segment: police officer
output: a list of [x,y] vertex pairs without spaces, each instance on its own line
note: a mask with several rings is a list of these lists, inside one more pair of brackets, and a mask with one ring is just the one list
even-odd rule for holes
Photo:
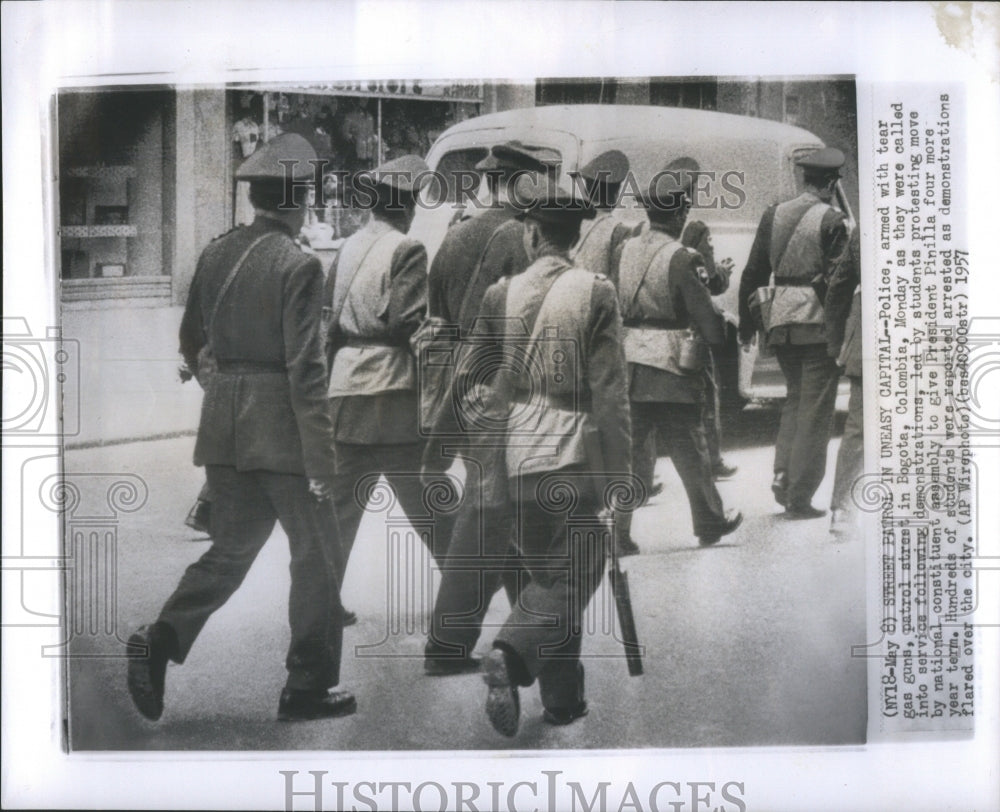
[[[432,627],[425,649],[425,672],[432,676],[444,676],[477,670],[480,662],[470,655],[481,633],[481,624],[494,594],[503,584],[512,603],[516,598],[521,570],[516,564],[516,550],[511,547],[512,517],[505,500],[491,502],[482,486],[483,472],[498,466],[496,437],[477,437],[474,422],[457,424],[452,408],[462,408],[458,402],[443,413],[431,434],[440,442],[431,441],[425,449],[425,471],[440,471],[452,462],[441,446],[449,443],[457,448],[465,469],[464,498],[456,517],[432,617]],[[485,291],[501,277],[519,274],[530,264],[524,247],[522,223],[514,217],[519,211],[511,201],[511,186],[521,178],[546,174],[545,152],[513,141],[495,146],[476,168],[484,174],[491,189],[492,205],[483,212],[450,228],[432,264],[428,282],[431,313],[458,328],[459,343],[455,350],[457,359],[469,358],[467,349]],[[460,383],[456,393],[465,392],[464,384]],[[458,360],[459,375],[466,364]]]
[[[705,406],[702,414],[714,479],[730,479],[737,472],[737,468],[726,463],[721,454],[720,385],[715,352],[710,349],[704,371],[706,386]],[[729,257],[716,261],[711,232],[707,224],[699,220],[689,220],[685,225],[681,240],[683,245],[699,253],[704,262],[706,287],[714,298],[728,291],[734,263]],[[697,181],[700,170],[699,164],[692,158],[685,156],[671,161],[666,170],[679,172],[681,181],[685,183],[693,205],[697,207],[698,203],[694,198],[700,190]]]
[[508,414],[505,470],[510,497],[516,509],[518,541],[532,578],[498,635],[482,669],[488,688],[486,712],[493,727],[506,736],[516,735],[520,717],[519,688],[539,679],[545,722],[566,725],[587,713],[581,662],[582,614],[603,575],[607,539],[604,533],[602,492],[593,481],[610,473],[629,474],[629,419],[620,318],[613,284],[604,277],[573,266],[568,257],[587,207],[574,193],[546,180],[526,188],[520,199],[526,208],[524,242],[532,264],[522,274],[499,282],[488,290],[481,309],[485,324],[500,325],[504,363],[490,390],[500,414]]
[[[501,277],[521,272],[529,264],[522,245],[520,224],[514,220],[517,210],[510,201],[508,193],[512,184],[518,177],[545,172],[544,154],[540,150],[526,147],[516,140],[493,147],[485,158],[475,166],[483,174],[490,190],[491,202],[483,211],[456,224],[449,229],[431,265],[428,281],[428,308],[431,315],[467,329],[476,315],[486,289]],[[494,237],[497,228],[507,223],[517,224]],[[498,261],[484,263],[486,248],[494,248],[490,256]]]
[[850,238],[847,249],[837,263],[832,275],[826,300],[825,310],[829,357],[833,357],[850,381],[850,394],[847,417],[837,459],[831,506],[831,533],[837,537],[849,535],[852,529],[854,514],[851,491],[856,480],[863,472],[864,461],[862,362],[861,282],[859,230],[855,229]]
[[[725,510],[714,482],[701,414],[705,397],[704,362],[705,344],[717,346],[724,342],[724,322],[711,300],[703,258],[681,244],[680,239],[691,203],[686,182],[675,172],[664,171],[655,175],[642,199],[650,227],[624,243],[620,256],[618,289],[625,329],[625,351],[628,364],[633,437],[633,461],[642,454],[647,433],[656,431],[666,447],[689,498],[694,532],[703,546],[713,544],[740,526],[742,513]],[[622,547],[627,552],[634,543],[630,538],[631,515],[622,516]]]
[[[362,482],[375,483],[381,473],[391,485],[405,514],[411,519],[426,514],[420,477],[422,445],[419,439],[416,365],[409,341],[426,316],[427,252],[421,243],[406,236],[414,215],[419,188],[429,180],[428,167],[420,157],[410,155],[391,160],[359,179],[360,194],[370,198],[371,216],[367,224],[344,242],[327,282],[328,343],[333,357],[328,390],[336,463],[334,499],[344,553],[338,571],[342,580],[368,499]],[[442,516],[428,545],[435,558],[442,557],[449,533]]]
[[612,267],[617,248],[632,234],[632,228],[613,217],[613,211],[618,201],[620,191],[629,171],[628,158],[620,150],[609,150],[598,155],[575,174],[583,184],[586,198],[594,211],[594,216],[584,221],[578,242],[570,252],[575,265],[613,279],[616,269]]
[[846,216],[831,205],[845,156],[839,149],[823,148],[798,159],[797,163],[803,170],[804,190],[797,198],[768,208],[762,217],[740,285],[740,338],[745,343],[752,339],[755,327],[750,310],[750,298],[774,276],[774,293],[765,330],[767,345],[773,349],[787,383],[787,395],[782,410],[776,445],[772,491],[788,519],[810,519],[825,515],[825,511],[812,506],[811,500],[823,478],[837,392],[838,372],[835,360],[828,355],[823,299],[833,266],[847,244]]
[[278,719],[291,721],[353,714],[357,704],[350,692],[328,690],[339,682],[342,632],[339,584],[335,566],[339,543],[330,495],[334,468],[331,424],[325,401],[326,367],[319,327],[323,276],[318,260],[303,253],[293,240],[304,220],[305,180],[312,177],[315,151],[301,136],[289,134],[276,137],[240,165],[235,178],[248,182],[256,215],[252,225],[237,228],[211,243],[201,255],[192,282],[180,330],[181,352],[205,388],[194,463],[205,466],[212,499],[210,550],[189,567],[155,623],[140,628],[129,641],[128,689],[139,711],[153,721],[162,715],[166,661],[183,662],[206,621],[238,588],[278,520],[287,535],[291,552],[290,641],[286,662],[288,678],[279,700]]

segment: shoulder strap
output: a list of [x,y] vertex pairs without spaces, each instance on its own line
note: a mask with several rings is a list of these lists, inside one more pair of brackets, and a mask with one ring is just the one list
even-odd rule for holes
[[229,272],[222,285],[216,298],[206,326],[206,334],[208,338],[208,342],[211,346],[211,330],[223,300],[235,279],[253,250],[267,238],[278,234],[278,232],[270,232],[255,238],[244,251],[236,263]]
[[633,286],[627,283],[632,282],[621,277],[621,273],[619,269],[619,281],[621,293],[622,311],[623,316],[628,312],[635,300],[648,273],[660,255],[669,248],[673,248],[674,254],[681,246],[678,240],[671,238],[668,242],[664,243],[652,256]]
[[493,243],[499,231],[510,222],[509,220],[502,223],[495,228],[489,237],[481,252],[477,262],[467,282],[456,318],[457,322],[460,326],[465,324],[465,315],[471,300],[472,294],[479,279],[486,254]]
[[[777,245],[774,239],[774,223],[772,220],[772,228],[770,250],[770,257],[772,272],[776,273],[794,236],[798,232],[804,221],[820,207],[824,216],[829,204],[817,200],[814,204],[805,208],[799,215],[795,222],[784,229],[787,238],[782,245]],[[777,216],[777,208],[774,215]]]
[[[332,316],[331,325],[335,327],[339,323],[341,314],[351,288],[360,270],[376,246],[384,240],[387,236],[400,233],[394,229],[385,232],[374,239],[367,248],[361,258],[349,272],[349,276],[341,287],[336,284],[338,280],[334,278],[334,287],[332,299]],[[335,276],[339,268],[339,258],[338,267],[334,272]]]

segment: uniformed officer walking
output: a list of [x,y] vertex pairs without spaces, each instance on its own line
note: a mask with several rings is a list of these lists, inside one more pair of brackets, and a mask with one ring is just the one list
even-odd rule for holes
[[797,198],[767,209],[762,217],[740,285],[740,339],[745,343],[751,341],[756,327],[750,309],[750,298],[773,277],[774,291],[765,328],[767,345],[773,349],[787,383],[787,395],[782,410],[776,445],[772,491],[788,519],[812,519],[826,513],[810,503],[824,476],[839,376],[835,360],[828,355],[823,300],[834,262],[842,254],[848,238],[845,214],[831,205],[845,156],[839,149],[823,148],[796,160],[803,170],[804,190]]
[[[654,177],[642,200],[650,227],[624,243],[618,265],[618,292],[625,329],[625,352],[628,366],[633,438],[633,460],[641,457],[648,433],[657,432],[666,447],[686,491],[690,505],[694,532],[703,546],[713,544],[736,529],[744,517],[737,511],[726,511],[714,482],[702,418],[705,389],[703,370],[707,345],[720,346],[725,340],[723,319],[711,300],[704,263],[699,254],[682,246],[680,239],[691,202],[687,185],[675,172],[663,172]],[[628,550],[632,515],[626,514],[621,521],[622,544]]]
[[864,463],[862,357],[862,303],[859,229],[855,229],[850,238],[847,249],[837,263],[832,275],[824,307],[828,342],[828,354],[844,372],[851,384],[847,418],[837,458],[831,505],[831,533],[837,537],[851,534],[856,511],[851,496],[856,479],[863,473]]
[[194,275],[180,330],[181,353],[205,388],[194,463],[205,466],[213,500],[210,549],[187,570],[155,622],[138,630],[129,641],[128,689],[139,711],[153,721],[162,715],[166,661],[184,662],[202,626],[239,586],[278,520],[288,538],[291,554],[291,587],[288,612],[292,635],[286,661],[288,676],[277,707],[280,721],[349,715],[357,706],[350,692],[328,690],[339,683],[342,635],[339,584],[335,566],[339,543],[330,495],[333,474],[332,429],[326,403],[326,367],[320,330],[322,271],[318,260],[303,253],[293,241],[305,218],[304,195],[314,169],[315,151],[302,136],[288,134],[276,137],[241,165],[235,177],[248,182],[256,215],[252,225],[237,228],[210,244],[202,253]]
[[609,280],[572,265],[567,253],[577,238],[586,205],[569,191],[546,179],[524,190],[521,200],[527,205],[524,240],[532,264],[521,275],[500,281],[488,290],[481,310],[486,324],[500,325],[504,363],[490,390],[500,414],[507,414],[506,482],[516,513],[518,541],[532,578],[497,636],[483,666],[488,688],[486,712],[493,727],[511,737],[518,731],[520,712],[518,688],[539,679],[545,721],[567,725],[587,712],[580,655],[584,611],[603,574],[608,543],[602,490],[595,483],[615,474],[629,475],[629,418],[620,320],[614,288]]
[[[383,164],[362,180],[361,186],[372,196],[371,216],[367,224],[344,242],[327,282],[328,345],[333,356],[328,390],[330,413],[333,424],[336,465],[334,500],[344,553],[338,571],[342,580],[368,498],[364,483],[374,484],[384,474],[409,520],[426,515],[419,473],[423,448],[418,427],[418,403],[416,363],[409,341],[425,318],[427,297],[427,251],[421,243],[406,236],[414,215],[419,188],[429,180],[428,167],[421,158],[409,154]],[[443,557],[450,533],[445,515],[439,518],[432,537],[423,536],[436,560]]]
[[453,460],[442,451],[449,444],[461,457],[465,471],[463,501],[457,513],[432,616],[432,627],[425,649],[425,673],[436,677],[478,670],[479,662],[470,655],[479,637],[484,616],[495,593],[503,583],[512,602],[516,599],[521,568],[516,564],[516,551],[512,546],[513,518],[505,499],[493,500],[483,487],[483,476],[492,476],[503,441],[491,434],[480,436],[474,420],[458,422],[455,410],[466,408],[468,398],[476,399],[475,384],[466,386],[468,372],[475,374],[476,360],[469,347],[477,344],[472,335],[485,291],[500,278],[521,273],[529,264],[523,238],[523,225],[515,216],[519,211],[510,200],[511,185],[521,178],[546,174],[545,152],[513,142],[497,145],[476,168],[484,173],[491,190],[492,204],[487,210],[450,228],[432,264],[428,281],[431,314],[456,328],[455,366],[459,379],[455,401],[447,405],[430,434],[435,438],[426,447],[424,465],[426,471],[443,471]]
[[616,269],[612,266],[619,246],[632,235],[632,228],[614,217],[613,212],[618,201],[622,185],[629,171],[628,158],[620,150],[609,150],[598,155],[576,173],[583,185],[585,196],[594,211],[594,216],[582,222],[579,240],[569,254],[575,265],[613,279]]

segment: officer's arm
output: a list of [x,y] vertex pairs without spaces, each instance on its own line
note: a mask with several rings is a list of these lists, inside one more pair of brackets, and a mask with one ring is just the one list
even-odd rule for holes
[[189,370],[196,375],[198,354],[208,341],[203,322],[200,301],[200,282],[202,275],[202,260],[199,261],[189,289],[185,310],[182,319],[179,332],[179,349]]
[[397,247],[392,257],[389,303],[385,316],[391,338],[402,343],[406,343],[423,321],[427,311],[427,252],[422,244],[414,240],[406,240]]
[[829,356],[838,357],[843,340],[846,323],[853,299],[854,290],[860,282],[860,248],[857,230],[850,239],[848,247],[835,263],[824,306],[825,328]]
[[707,273],[701,254],[683,249],[671,261],[670,273],[671,293],[675,301],[682,301],[695,328],[704,340],[712,346],[722,346],[725,342],[724,320],[715,306],[704,280]]
[[448,267],[451,263],[452,259],[448,236],[446,236],[445,240],[439,248],[430,267],[427,280],[428,290],[428,315],[439,317],[449,322],[454,321],[449,311],[447,297]]
[[285,352],[285,362],[292,403],[301,439],[306,475],[311,478],[323,479],[333,476],[332,445],[332,428],[327,401],[327,377],[323,343],[320,327],[322,300],[323,276],[318,258],[306,256],[287,277],[284,286],[282,324]]
[[753,336],[755,329],[749,306],[750,298],[756,289],[767,285],[772,272],[770,260],[770,239],[776,206],[767,209],[762,217],[744,270],[741,277],[738,297],[739,303],[739,332],[742,340],[747,341]]
[[589,385],[593,416],[599,429],[605,474],[627,474],[631,472],[631,434],[627,370],[622,341],[622,323],[616,291],[610,281],[602,277],[595,280],[592,291],[590,329],[587,362],[587,378]]
[[828,275],[832,270],[832,265],[841,258],[847,247],[849,237],[846,218],[842,213],[831,208],[824,215],[821,225],[821,243],[823,254],[827,267]]

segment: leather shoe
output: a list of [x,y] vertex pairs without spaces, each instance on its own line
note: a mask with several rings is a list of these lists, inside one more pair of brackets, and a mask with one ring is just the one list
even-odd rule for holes
[[358,621],[358,617],[356,613],[350,610],[344,609],[342,615],[342,627],[346,627],[356,625]]
[[432,677],[457,675],[478,672],[481,667],[481,658],[475,657],[469,657],[453,658],[425,658],[424,665],[425,674]]
[[543,713],[543,719],[548,723],[554,725],[562,726],[570,724],[577,719],[587,715],[589,711],[586,701],[582,701],[575,706],[570,708],[557,708],[545,709]]
[[129,692],[136,707],[145,718],[155,721],[161,717],[164,707],[165,675],[167,664],[174,647],[176,639],[172,629],[158,622],[140,627],[129,639],[127,645],[129,651],[128,655],[127,684]]
[[494,648],[483,662],[483,677],[488,687],[486,706],[486,714],[491,724],[496,731],[507,737],[514,737],[517,733],[519,726],[520,707],[518,689],[512,682],[506,660],[506,655],[502,649]]
[[743,516],[742,512],[734,510],[728,510],[725,515],[725,522],[719,530],[699,537],[699,544],[702,546],[709,546],[718,542],[722,537],[735,531],[741,524],[743,520]]
[[787,499],[788,477],[786,472],[780,470],[775,476],[771,485],[771,489],[778,504],[784,508],[787,504]]
[[281,692],[277,717],[279,721],[302,721],[345,716],[355,713],[357,705],[354,695],[347,691],[329,691],[322,689],[312,691],[290,689],[286,687]]
[[821,509],[816,508],[809,504],[804,505],[787,506],[783,517],[789,520],[805,520],[819,518],[826,515],[826,511]]
[[727,465],[723,460],[719,460],[712,468],[712,475],[715,480],[725,480],[734,476],[738,472],[738,467]]
[[620,558],[639,554],[641,550],[631,537],[617,538],[615,546],[615,553],[616,557]]

